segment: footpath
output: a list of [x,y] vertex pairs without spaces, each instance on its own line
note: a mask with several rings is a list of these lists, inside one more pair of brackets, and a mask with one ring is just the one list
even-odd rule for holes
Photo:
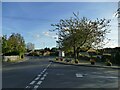
[[77,64],[68,62],[61,61],[51,60],[51,62],[56,63],[67,65],[71,65],[80,66],[93,67],[106,68],[119,69],[120,69],[120,66],[118,66],[114,64],[111,66],[106,66],[105,63],[97,62],[93,65],[91,65],[90,61],[84,60],[79,60],[81,61]]

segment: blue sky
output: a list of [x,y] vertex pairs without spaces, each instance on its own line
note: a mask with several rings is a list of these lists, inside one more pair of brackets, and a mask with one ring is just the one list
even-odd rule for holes
[[113,47],[118,46],[118,35],[117,22],[117,18],[113,16],[118,7],[118,3],[116,2],[93,2],[51,2],[16,2],[18,3],[12,2],[3,2],[2,5],[2,32],[3,34],[7,34],[8,36],[12,33],[20,33],[24,38],[26,42],[26,43],[31,42],[35,44],[35,47],[36,49],[41,48],[50,47],[55,47],[56,45],[56,41],[54,37],[56,37],[58,36],[54,33],[56,32],[50,32],[48,31],[54,28],[50,25],[53,24],[55,24],[59,22],[60,19],[66,19],[72,16],[73,16],[73,12],[79,12],[80,15],[78,16],[81,18],[84,16],[90,19],[103,18],[111,19],[111,32],[107,37],[111,39],[110,43],[104,47]]

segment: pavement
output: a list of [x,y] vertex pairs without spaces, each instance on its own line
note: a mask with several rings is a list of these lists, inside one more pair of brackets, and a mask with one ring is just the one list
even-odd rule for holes
[[95,65],[91,65],[91,63],[89,61],[85,60],[80,60],[80,62],[78,64],[72,63],[69,62],[69,63],[62,61],[51,60],[51,62],[62,64],[70,65],[81,66],[94,67],[106,68],[119,69],[120,69],[120,66],[118,66],[114,64],[111,66],[107,66],[103,63],[99,62],[96,62]]

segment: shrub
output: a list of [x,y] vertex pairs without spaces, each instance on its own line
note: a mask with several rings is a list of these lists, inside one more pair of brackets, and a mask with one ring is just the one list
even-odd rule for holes
[[78,59],[89,60],[90,60],[90,56],[88,55],[80,55],[79,54]]
[[76,58],[75,63],[78,64],[79,62],[78,58],[77,60]]
[[10,57],[9,59],[8,57],[7,62],[11,62]]
[[106,61],[105,64],[108,66],[112,66],[112,63],[110,61]]
[[116,64],[120,65],[120,52],[117,52],[115,55],[115,60]]
[[102,57],[101,61],[104,62],[107,60],[110,60],[111,58],[111,54],[103,54]]
[[55,60],[58,61],[59,59],[57,56]]
[[71,60],[71,63],[75,63],[75,60]]
[[63,58],[60,58],[60,61],[63,61]]
[[12,52],[10,52],[3,54],[6,56],[17,55],[21,54],[20,53],[16,51]]
[[90,61],[90,62],[93,66],[95,63],[95,59],[91,58]]
[[66,62],[70,62],[71,60],[67,58],[68,59],[65,59]]

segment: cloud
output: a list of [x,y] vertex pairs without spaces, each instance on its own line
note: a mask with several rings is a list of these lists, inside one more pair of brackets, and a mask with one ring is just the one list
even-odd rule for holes
[[38,34],[36,34],[32,36],[36,39],[40,39],[40,35]]
[[55,34],[57,33],[51,32],[43,32],[44,35],[50,38],[54,39],[58,39],[58,35]]
[[36,40],[40,40],[42,36],[38,33],[28,32],[27,31],[28,36],[29,36],[35,39]]
[[44,32],[42,33],[46,36],[50,36],[50,32]]
[[109,48],[110,46],[111,48],[118,47],[118,42],[117,42],[113,40],[111,41],[104,46]]

